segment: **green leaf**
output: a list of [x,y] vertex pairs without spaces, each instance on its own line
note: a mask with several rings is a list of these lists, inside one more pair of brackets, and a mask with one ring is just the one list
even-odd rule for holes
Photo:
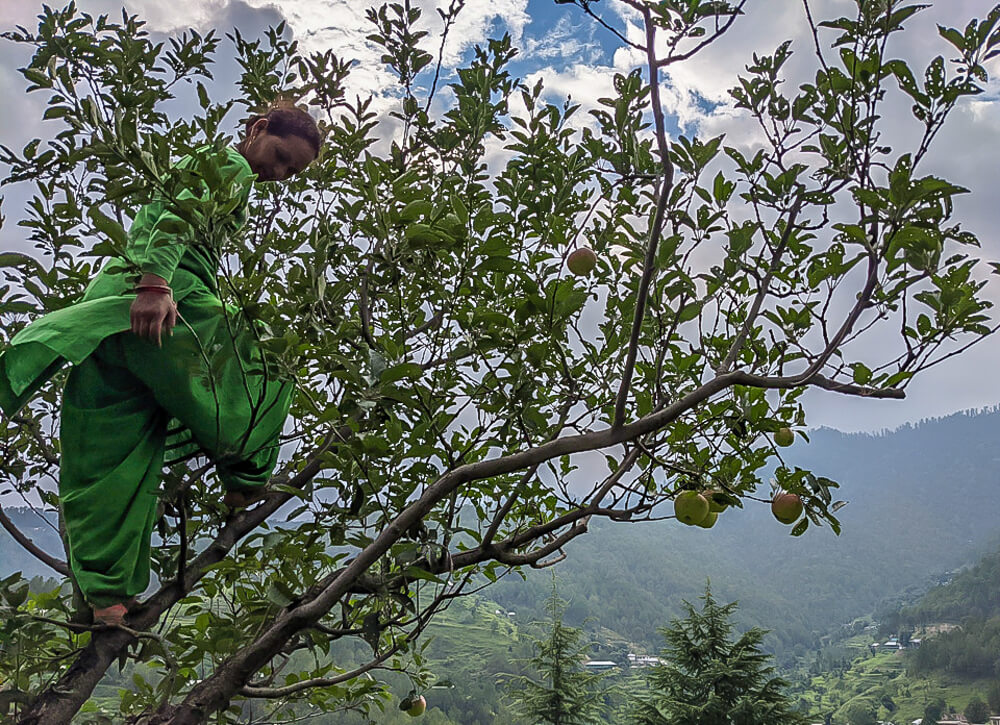
[[95,205],[89,209],[88,215],[97,229],[109,237],[115,245],[124,249],[127,241],[127,235],[121,224],[106,215]]
[[852,365],[854,382],[860,385],[864,385],[870,382],[872,378],[872,372],[868,367],[861,363],[856,363]]
[[405,568],[405,575],[410,578],[422,580],[438,584],[443,584],[446,582],[438,576],[421,568],[413,566]]
[[294,601],[296,597],[294,593],[285,582],[276,579],[269,582],[266,594],[266,599],[281,608],[286,607]]
[[402,363],[385,369],[380,375],[380,383],[389,384],[405,379],[415,380],[420,378],[423,373],[423,369],[419,364],[413,363]]
[[25,254],[14,252],[5,252],[0,254],[0,267],[20,267],[24,266],[31,267],[37,270],[44,271],[40,263],[33,258]]

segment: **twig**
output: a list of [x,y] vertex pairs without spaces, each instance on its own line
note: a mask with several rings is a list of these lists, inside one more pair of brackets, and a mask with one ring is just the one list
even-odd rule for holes
[[645,52],[646,48],[638,44],[631,41],[617,29],[612,26],[606,21],[591,10],[588,4],[581,4],[573,3],[583,10],[585,14],[592,18],[603,27],[608,30],[624,43],[635,49]]
[[714,34],[708,37],[688,52],[677,55],[672,54],[666,58],[662,59],[658,62],[659,66],[666,66],[676,62],[683,61],[689,59],[723,35],[731,28],[738,16],[743,14],[743,8],[748,0],[741,0],[739,6],[733,10],[728,21],[722,27],[717,29]]
[[18,529],[7,516],[0,505],[0,525],[26,550],[42,562],[60,574],[67,577],[71,575],[67,563],[56,558],[45,552]]
[[717,369],[717,373],[721,374],[729,372],[735,362],[758,315],[763,302],[767,295],[781,257],[791,237],[795,222],[803,201],[801,188],[789,214],[782,237],[773,252],[770,264],[749,312],[726,357]]
[[50,464],[55,465],[59,463],[59,455],[44,438],[41,433],[39,421],[23,415],[13,417],[13,421],[21,426],[22,430],[26,429],[39,447],[43,460]]

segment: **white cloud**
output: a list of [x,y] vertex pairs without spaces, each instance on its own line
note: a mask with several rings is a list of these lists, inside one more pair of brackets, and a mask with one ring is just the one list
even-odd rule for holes
[[527,62],[551,63],[556,61],[577,66],[592,66],[599,62],[604,51],[595,38],[598,26],[591,22],[574,23],[570,15],[566,14],[560,18],[555,27],[540,36],[526,38],[523,44],[523,57]]
[[[272,6],[278,8],[286,18],[303,51],[310,52],[333,49],[338,58],[357,61],[348,83],[350,92],[366,96],[371,93],[380,96],[394,86],[393,77],[380,61],[381,49],[365,37],[374,30],[366,14],[368,9],[383,4],[380,0],[247,0],[250,5],[260,7]],[[470,0],[451,29],[443,54],[444,66],[454,66],[469,49],[486,41],[491,35],[505,31],[510,33],[515,44],[520,43],[529,18],[526,11],[528,0]],[[428,49],[436,53],[443,24],[436,10],[447,10],[448,0],[416,0],[413,5],[421,9],[423,28],[432,34],[423,42]]]

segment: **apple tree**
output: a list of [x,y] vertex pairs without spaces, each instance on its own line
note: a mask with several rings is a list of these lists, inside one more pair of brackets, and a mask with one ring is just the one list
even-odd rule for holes
[[[784,463],[772,434],[805,425],[804,392],[877,399],[902,398],[913,378],[992,332],[976,238],[953,217],[953,200],[969,190],[925,171],[925,157],[953,110],[987,83],[985,63],[1000,50],[1000,8],[931,39],[942,51],[927,68],[913,68],[888,52],[889,42],[922,7],[897,0],[857,0],[850,16],[821,19],[805,1],[802,17],[816,43],[756,50],[731,94],[737,108],[760,127],[761,144],[740,148],[719,137],[671,134],[661,83],[666,67],[688,61],[759,9],[746,2],[621,0],[645,33],[631,38],[607,2],[575,0],[563,10],[588,15],[643,59],[594,110],[548,101],[543,84],[525,85],[509,68],[517,52],[508,36],[489,40],[453,72],[442,65],[441,48],[465,2],[453,0],[433,26],[406,0],[369,11],[370,37],[396,82],[390,111],[344,90],[352,65],[332,51],[305,54],[280,26],[258,40],[230,34],[242,72],[234,98],[207,88],[221,37],[188,31],[155,43],[136,16],[92,17],[73,6],[44,9],[36,29],[10,28],[2,37],[34,52],[22,72],[28,93],[44,102],[45,135],[18,149],[0,146],[5,184],[32,185],[33,197],[15,216],[34,253],[1,253],[0,341],[34,318],[74,302],[105,259],[121,252],[130,218],[152,197],[175,200],[184,179],[170,163],[186,153],[231,144],[241,108],[258,109],[280,95],[297,97],[321,120],[326,139],[320,160],[286,185],[259,185],[249,225],[227,247],[219,279],[234,322],[250,320],[270,360],[298,381],[281,464],[264,503],[235,513],[223,509],[211,462],[177,453],[165,473],[153,568],[157,582],[122,628],[95,628],[80,616],[61,553],[43,551],[19,531],[14,536],[64,581],[50,592],[29,592],[17,574],[1,582],[0,707],[19,724],[66,723],[74,717],[143,723],[239,722],[250,706],[269,721],[302,711],[356,709],[376,715],[391,698],[380,671],[404,670],[418,693],[427,682],[418,636],[451,601],[519,567],[544,567],[566,556],[595,516],[633,524],[671,514],[670,502],[682,491],[709,491],[730,517],[755,501],[764,470],[805,505],[792,534],[823,524],[838,528],[832,480]],[[17,496],[57,518],[59,385],[51,385],[0,430],[4,500]],[[133,675],[113,710],[91,699],[96,686],[124,665]],[[911,112],[914,145],[903,145],[881,110],[901,100]],[[814,60],[810,80],[792,89],[784,80],[792,50]],[[204,181],[222,196],[227,182],[204,167]],[[175,96],[199,109],[179,118]]]

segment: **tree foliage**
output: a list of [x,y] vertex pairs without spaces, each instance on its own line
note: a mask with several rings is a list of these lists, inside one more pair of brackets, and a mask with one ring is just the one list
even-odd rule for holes
[[849,725],[878,725],[878,718],[877,716],[878,708],[875,703],[868,701],[860,701],[850,704],[845,710],[845,716]]
[[667,662],[653,667],[647,677],[649,694],[635,702],[635,722],[645,725],[792,725],[805,722],[803,716],[792,709],[791,699],[782,691],[787,682],[773,675],[773,668],[767,664],[769,657],[759,648],[765,632],[754,627],[733,640],[731,615],[737,606],[735,602],[720,606],[712,596],[710,587],[706,587],[701,612],[688,603],[686,618],[673,620],[670,626],[660,631],[667,643],[660,656]]
[[552,592],[545,605],[550,617],[546,625],[547,632],[544,639],[535,640],[535,653],[528,663],[534,676],[521,676],[511,680],[509,689],[516,711],[531,723],[554,725],[595,725],[606,721],[603,698],[606,687],[601,685],[602,675],[585,671],[583,665],[590,647],[582,641],[582,630],[567,626],[562,621],[567,603],[559,597],[554,579]]
[[972,698],[967,705],[963,712],[964,717],[971,723],[985,723],[989,719],[990,713],[990,709],[986,703],[977,696]]
[[[4,580],[1,671],[9,705],[22,723],[69,722],[114,662],[132,658],[146,665],[110,717],[148,723],[236,722],[248,701],[263,702],[273,720],[303,707],[376,713],[388,703],[380,668],[406,669],[418,688],[424,681],[417,638],[433,616],[475,581],[494,580],[514,567],[552,564],[594,516],[633,522],[655,517],[681,489],[714,489],[741,507],[773,462],[776,486],[801,495],[807,508],[793,535],[825,522],[838,530],[832,480],[784,464],[768,436],[783,426],[805,424],[802,394],[809,388],[872,399],[902,397],[912,377],[991,332],[974,239],[953,217],[953,200],[966,189],[923,171],[924,157],[954,108],[988,81],[984,64],[999,45],[1000,8],[960,29],[941,28],[944,54],[920,70],[887,55],[887,42],[921,7],[893,0],[858,0],[855,14],[809,24],[817,36],[815,77],[795,90],[782,82],[791,45],[755,54],[732,94],[738,110],[757,120],[764,143],[755,149],[726,145],[724,137],[670,136],[659,84],[664,67],[684,62],[736,25],[745,3],[625,0],[644,30],[645,68],[614,76],[614,90],[582,124],[579,105],[547,103],[542,84],[526,85],[508,70],[516,51],[506,35],[479,46],[454,74],[443,68],[419,11],[406,0],[370,11],[371,37],[397,81],[390,113],[379,116],[372,98],[349,99],[343,89],[351,64],[330,51],[304,55],[280,25],[258,40],[229,35],[241,68],[238,99],[217,100],[206,86],[221,38],[189,31],[155,44],[137,17],[91,17],[73,6],[43,9],[37,29],[10,29],[2,37],[32,49],[25,90],[44,101],[51,134],[17,149],[0,146],[6,184],[31,184],[35,190],[19,221],[36,252],[1,254],[0,340],[7,340],[32,318],[75,302],[106,256],[119,254],[139,205],[157,196],[188,212],[176,199],[194,172],[222,199],[227,181],[213,174],[212,156],[229,142],[239,103],[256,110],[282,93],[300,98],[322,119],[326,142],[320,160],[287,185],[260,185],[247,230],[227,243],[221,288],[237,322],[251,320],[271,361],[298,382],[283,464],[263,505],[233,515],[220,507],[212,467],[199,459],[175,459],[166,475],[153,568],[160,584],[130,616],[130,632],[75,625],[70,586],[32,597],[16,576]],[[2,472],[10,488],[56,511],[58,386],[51,386],[2,431]],[[881,110],[891,99],[905,99],[921,138],[912,148],[898,147]],[[600,257],[591,277],[567,276],[562,261],[581,244]],[[614,16],[593,0],[575,2],[621,38]],[[200,110],[181,119],[169,113],[173,96],[189,97]],[[581,467],[579,454],[602,451],[608,470]],[[440,15],[447,34],[464,2],[456,0]],[[192,152],[195,170],[183,173],[170,163]],[[343,640],[357,641],[356,658],[340,656]],[[31,551],[62,572],[58,556]]]
[[1000,713],[1000,678],[999,678],[991,684],[987,693],[987,703],[991,711],[995,713]]
[[937,698],[937,699],[927,704],[924,709],[923,720],[927,722],[935,723],[942,718],[947,708],[947,704],[942,698]]

